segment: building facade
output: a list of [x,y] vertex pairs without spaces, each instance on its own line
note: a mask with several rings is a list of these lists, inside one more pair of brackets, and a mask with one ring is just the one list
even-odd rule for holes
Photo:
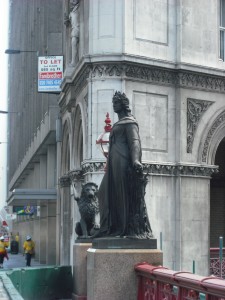
[[56,185],[57,181],[56,122],[59,112],[56,94],[37,93],[37,67],[38,61],[37,50],[40,56],[55,55],[61,55],[63,51],[63,39],[62,28],[63,18],[61,1],[15,1],[11,0],[10,5],[9,28],[9,49],[20,49],[22,53],[9,55],[9,62],[8,123],[8,205],[12,206],[14,211],[22,211],[33,207],[34,212],[28,215],[24,213],[17,215],[17,219],[14,223],[13,234],[19,232],[20,240],[20,248],[22,252],[22,245],[27,235],[31,235],[36,244],[36,257],[41,263],[55,264],[56,260],[56,204],[57,194]]
[[[39,37],[42,44],[32,44],[37,47],[45,47],[46,55],[64,54],[64,76],[60,95],[38,95],[30,81],[35,68],[21,61],[19,66],[27,74],[26,89],[22,88],[19,102],[19,92],[21,85],[13,76],[17,77],[16,72],[11,72],[9,103],[10,110],[19,103],[30,108],[29,115],[24,116],[23,132],[29,132],[28,136],[18,135],[19,121],[13,124],[15,116],[11,116],[9,132],[10,142],[9,151],[9,190],[17,189],[34,189],[57,190],[57,200],[52,200],[56,215],[55,247],[57,264],[73,264],[73,247],[76,237],[74,227],[79,218],[79,214],[74,197],[75,193],[80,194],[82,182],[93,181],[99,185],[104,173],[104,157],[96,145],[96,140],[103,130],[106,113],[109,112],[113,124],[116,120],[112,107],[112,97],[115,91],[125,92],[130,100],[130,106],[139,124],[142,143],[144,170],[150,174],[146,192],[146,202],[153,232],[159,243],[161,235],[164,260],[164,265],[177,270],[192,270],[192,261],[196,261],[196,273],[207,276],[209,268],[209,247],[217,247],[219,237],[224,235],[225,228],[224,179],[225,108],[224,101],[225,84],[224,73],[224,35],[225,1],[205,0],[196,1],[172,0],[87,0],[67,1],[30,1],[26,8],[31,6],[34,14],[29,20],[40,34],[30,32],[30,40],[26,38],[23,44],[18,44],[23,39],[16,40],[11,30],[11,48],[20,45],[25,47],[32,46],[31,41]],[[43,120],[52,114],[45,114],[53,105],[55,114],[53,130],[54,136],[49,144],[45,145],[46,139],[38,140],[36,149],[31,142],[39,124],[51,124]],[[40,205],[45,217],[33,221],[45,227],[49,217],[48,208],[50,202],[46,195],[47,191],[43,191],[46,200],[35,199]],[[36,27],[38,21],[35,14],[43,9],[47,18]],[[10,58],[10,68],[12,71],[14,57]],[[19,11],[21,24],[26,20]],[[16,200],[14,196],[8,203],[14,205]],[[52,31],[47,24],[52,22]],[[25,163],[21,166],[17,163],[21,161]],[[17,1],[11,1],[13,7]],[[16,151],[17,147],[22,147],[20,151]],[[16,29],[16,22],[11,22]],[[29,168],[31,163],[36,167]]]

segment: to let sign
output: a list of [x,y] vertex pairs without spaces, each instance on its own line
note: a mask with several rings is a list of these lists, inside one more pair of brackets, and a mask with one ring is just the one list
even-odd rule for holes
[[60,87],[63,77],[63,56],[42,56],[38,58],[38,92],[59,92],[61,91]]

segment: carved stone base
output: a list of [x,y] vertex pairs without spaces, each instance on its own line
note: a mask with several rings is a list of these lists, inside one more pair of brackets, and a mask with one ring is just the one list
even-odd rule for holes
[[106,238],[97,238],[92,240],[92,247],[96,249],[157,249],[157,239],[143,239],[123,238],[118,238],[114,237],[110,238],[108,237],[104,237]]
[[163,255],[162,251],[155,249],[156,250],[146,249],[137,249],[133,250],[129,249],[98,249],[90,248],[87,252],[87,299],[96,300],[104,299],[105,300],[112,299],[121,300],[126,299],[133,300],[137,300],[138,281],[134,269],[135,264],[142,262],[147,262],[154,265],[162,265],[163,261]]

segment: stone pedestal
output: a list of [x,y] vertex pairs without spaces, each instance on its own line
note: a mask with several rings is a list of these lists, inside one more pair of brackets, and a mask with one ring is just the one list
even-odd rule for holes
[[73,292],[72,299],[75,300],[86,300],[87,298],[87,250],[92,247],[92,243],[75,243],[73,247],[73,263],[74,261],[73,270]]
[[104,300],[108,299],[113,300],[123,300],[127,299],[132,300],[136,300],[138,287],[137,278],[134,269],[135,264],[142,262],[147,262],[154,265],[162,265],[163,261],[163,255],[162,251],[155,249],[100,249],[90,248],[87,252],[87,300]]

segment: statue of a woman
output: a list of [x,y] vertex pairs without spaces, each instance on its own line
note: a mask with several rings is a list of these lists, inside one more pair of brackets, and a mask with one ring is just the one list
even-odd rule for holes
[[143,174],[143,170],[141,162],[141,147],[138,124],[135,118],[131,115],[131,111],[129,107],[129,101],[125,94],[121,94],[120,92],[116,92],[113,98],[113,109],[118,115],[119,120],[113,126],[110,135],[110,140],[106,171],[99,190],[100,220],[100,228],[99,232],[95,237],[112,236],[121,237],[144,238],[152,238],[152,232],[147,214],[144,197],[147,180]]
[[79,4],[80,6],[79,0],[76,0],[74,3],[74,7],[70,14],[71,28],[71,45],[72,49],[71,60],[71,65],[74,66],[76,65],[79,59],[79,41],[80,29],[79,10]]

